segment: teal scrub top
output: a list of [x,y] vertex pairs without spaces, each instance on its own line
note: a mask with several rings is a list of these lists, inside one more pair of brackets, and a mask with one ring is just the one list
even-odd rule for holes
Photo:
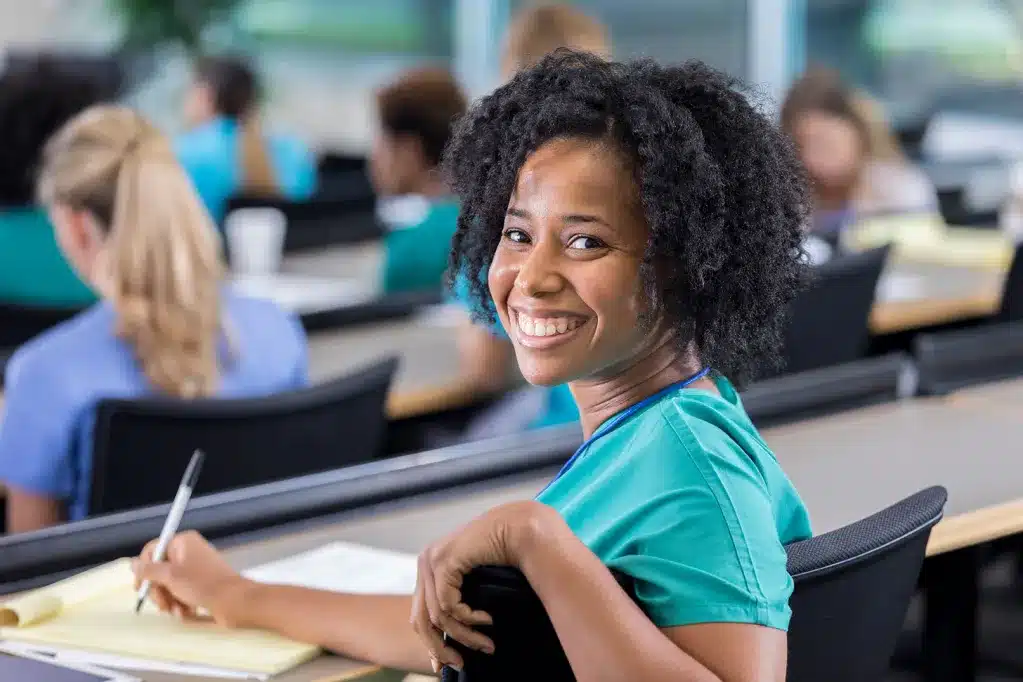
[[666,627],[715,622],[749,623],[787,630],[791,613],[788,601],[794,585],[787,571],[784,545],[812,535],[807,510],[786,474],[745,413],[735,389],[725,378],[712,375],[720,395],[701,389],[677,389],[668,391],[603,433],[613,420],[601,424],[577,460],[536,498],[559,512],[571,529],[604,564],[634,578],[637,601],[657,626]]
[[[196,190],[215,222],[219,224],[225,216],[228,200],[238,193],[242,178],[242,170],[239,163],[239,124],[227,118],[218,118],[176,137],[174,145],[177,158],[191,179]],[[293,201],[309,199],[315,191],[317,184],[317,171],[315,157],[302,141],[291,136],[277,134],[266,136],[267,149],[274,174],[282,196]]]
[[84,307],[96,301],[96,294],[79,279],[65,259],[56,241],[54,231],[45,213],[34,207],[0,208],[0,301],[19,305],[45,307]]
[[[572,423],[579,420],[579,413],[577,405],[567,385],[563,384],[552,387],[547,387],[544,399],[544,405],[539,415],[527,426],[530,430]],[[467,308],[471,309],[472,303],[469,296],[468,281],[465,276],[460,274],[455,280],[453,298]],[[489,333],[508,342],[508,336],[499,319],[495,317],[495,323],[488,327]]]
[[383,241],[384,251],[384,261],[382,277],[382,286],[385,293],[396,293],[440,289],[443,284],[444,274],[447,268],[452,238],[456,230],[459,208],[455,201],[438,201],[430,203],[424,215],[411,225],[393,229],[386,234]]

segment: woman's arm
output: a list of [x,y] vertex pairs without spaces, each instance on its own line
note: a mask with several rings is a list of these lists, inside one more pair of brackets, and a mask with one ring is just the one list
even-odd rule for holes
[[[27,532],[58,524],[65,520],[64,507],[62,501],[52,497],[30,492],[11,486],[6,486],[6,528],[8,533],[14,533]],[[4,486],[0,486],[1,494]]]
[[574,535],[556,512],[537,504],[535,514],[523,525],[522,538],[517,542],[520,568],[546,607],[577,679],[584,682],[597,682],[626,679],[706,682],[782,682],[785,676],[787,641],[784,631],[743,623],[715,623],[658,629],[620,587],[611,573],[593,553]]
[[429,673],[431,669],[427,651],[410,626],[411,596],[342,594],[289,586],[267,585],[246,581],[239,587],[231,615],[237,626],[274,631],[290,639],[311,643],[352,658],[403,671]]
[[411,596],[363,595],[334,593],[297,587],[259,584],[241,577],[209,543],[194,531],[177,535],[169,544],[164,562],[151,563],[156,540],[148,544],[134,567],[137,583],[150,580],[149,598],[160,610],[172,612],[183,618],[194,617],[199,608],[205,609],[216,622],[229,627],[241,627],[273,631],[291,639],[317,645],[349,657],[400,670],[426,672],[431,670],[427,650],[415,634],[410,623]]

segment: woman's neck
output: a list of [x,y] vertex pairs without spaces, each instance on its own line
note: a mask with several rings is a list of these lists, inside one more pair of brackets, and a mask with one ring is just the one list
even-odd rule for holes
[[[601,424],[614,415],[672,385],[683,381],[691,377],[702,369],[695,354],[682,354],[674,346],[674,340],[667,335],[653,347],[648,349],[628,366],[606,378],[594,378],[570,382],[569,387],[578,406],[584,437],[589,438]],[[716,390],[714,382],[705,377],[691,385],[695,388]]]

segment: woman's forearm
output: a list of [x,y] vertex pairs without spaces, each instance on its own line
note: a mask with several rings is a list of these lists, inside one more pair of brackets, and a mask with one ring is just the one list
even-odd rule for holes
[[270,585],[246,582],[231,607],[232,621],[239,626],[274,631],[290,639],[314,644],[348,657],[399,670],[429,673],[431,668],[427,651],[410,625],[411,596],[343,594],[290,586]]
[[581,682],[598,682],[628,679],[681,682],[719,682],[718,678],[664,635],[620,587],[614,577],[595,555],[567,529],[551,531],[552,524],[537,524],[529,533],[531,537],[523,543],[521,569],[546,608],[577,679]]

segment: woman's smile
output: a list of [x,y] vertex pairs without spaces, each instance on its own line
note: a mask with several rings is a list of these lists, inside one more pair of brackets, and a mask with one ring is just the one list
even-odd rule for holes
[[534,311],[530,313],[510,307],[509,312],[513,322],[515,340],[521,345],[532,350],[546,350],[566,344],[580,335],[580,329],[588,323],[589,319],[583,316],[552,311]]

